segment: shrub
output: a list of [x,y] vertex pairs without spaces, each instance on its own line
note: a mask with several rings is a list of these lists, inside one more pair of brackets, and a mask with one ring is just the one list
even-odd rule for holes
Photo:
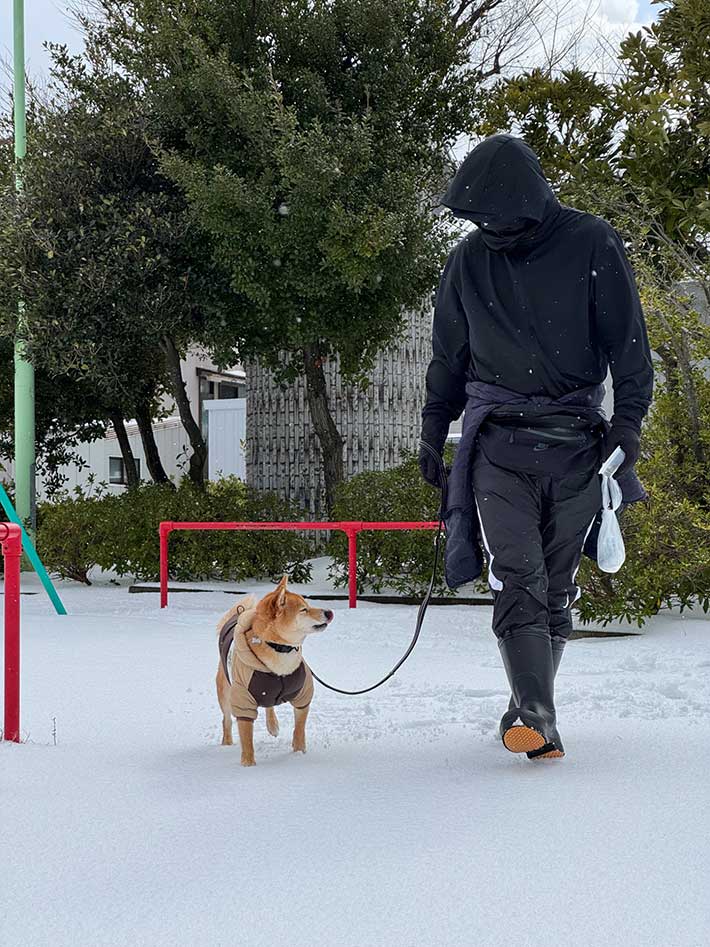
[[583,595],[578,604],[582,620],[606,623],[619,618],[642,625],[645,619],[663,608],[678,606],[682,609],[698,604],[707,612],[710,602],[710,404],[710,382],[700,369],[692,372],[701,423],[699,435],[694,436],[683,400],[665,379],[658,383],[654,404],[642,437],[642,456],[636,469],[651,498],[649,502],[636,504],[625,510],[621,520],[627,554],[624,566],[616,575],[604,575],[587,563],[581,571]]
[[[433,521],[438,518],[439,493],[422,480],[416,456],[408,452],[402,464],[388,470],[358,474],[338,488],[332,518],[336,520],[416,520]],[[386,586],[405,594],[421,595],[429,585],[434,556],[433,531],[364,531],[358,534],[357,582],[359,591],[371,590],[378,593]],[[339,586],[346,585],[348,580],[347,538],[341,533],[333,533],[327,552],[334,558],[328,575]],[[435,589],[438,594],[452,594],[444,583],[443,570],[440,566]],[[451,449],[447,447],[447,462],[451,459]]]
[[92,482],[87,491],[78,486],[71,494],[65,494],[53,504],[41,504],[38,509],[37,548],[45,568],[63,578],[67,578],[90,585],[88,573],[98,562],[99,550],[103,547],[109,526],[106,519],[106,505],[103,491],[101,487],[94,494]]
[[[202,492],[186,477],[175,490],[169,485],[147,484],[121,494],[106,494],[96,497],[80,495],[43,507],[38,546],[47,567],[60,575],[88,582],[86,574],[93,565],[141,580],[155,580],[159,574],[158,526],[161,521],[259,521],[303,519],[303,512],[273,495],[256,491],[233,476],[209,484]],[[296,582],[310,580],[309,550],[307,541],[300,534],[287,532],[196,532],[174,532],[170,539],[170,576],[178,580],[218,580],[237,581],[253,577],[276,577],[287,571]]]
[[690,297],[680,295],[675,288],[670,292],[662,291],[652,282],[646,286],[649,333],[659,360],[653,405],[643,431],[641,457],[636,469],[651,497],[650,502],[637,504],[624,511],[622,525],[628,557],[619,573],[606,577],[586,565],[582,576],[587,588],[579,603],[582,619],[606,622],[618,618],[641,623],[664,607],[678,606],[682,609],[699,604],[706,612],[710,603],[710,379],[707,366],[710,362],[710,329],[691,306]]
[[580,571],[583,594],[578,604],[581,619],[586,622],[595,621],[605,624],[619,619],[642,626],[646,619],[665,607],[680,606],[681,610],[699,604],[706,612],[710,604],[710,515],[694,506],[687,498],[679,498],[665,491],[661,486],[644,477],[644,482],[652,497],[651,502],[635,504],[624,511],[621,520],[627,555],[623,568],[614,575],[603,574],[587,559]]

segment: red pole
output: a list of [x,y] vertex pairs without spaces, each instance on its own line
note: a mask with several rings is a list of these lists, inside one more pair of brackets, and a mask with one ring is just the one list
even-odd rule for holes
[[168,538],[171,528],[171,523],[162,521],[159,527],[160,547],[160,607],[163,608],[167,607],[168,601]]
[[11,523],[0,523],[0,542],[4,559],[4,621],[5,625],[4,692],[4,723],[3,736],[6,741],[20,742],[20,564],[22,544],[21,531],[18,525]]
[[348,539],[348,555],[349,561],[348,574],[349,596],[349,607],[354,609],[357,605],[357,528],[350,527],[346,531]]
[[342,530],[348,536],[349,580],[349,608],[355,608],[357,604],[357,533],[362,530],[385,530],[436,529],[439,524],[435,521],[348,521],[330,522],[322,521],[300,522],[291,521],[287,522],[233,522],[213,521],[209,522],[187,521],[165,521],[159,525],[160,547],[160,607],[165,608],[168,603],[168,541],[169,533],[176,530],[307,530],[311,529]]

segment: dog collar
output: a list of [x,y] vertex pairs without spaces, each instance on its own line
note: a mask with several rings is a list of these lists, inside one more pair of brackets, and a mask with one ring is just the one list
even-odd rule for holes
[[280,653],[288,653],[299,650],[299,646],[292,646],[276,643],[277,642],[266,641],[265,643],[274,650]]

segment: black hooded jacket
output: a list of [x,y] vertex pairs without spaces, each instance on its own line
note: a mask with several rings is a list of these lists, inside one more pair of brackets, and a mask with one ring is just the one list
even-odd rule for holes
[[450,421],[460,417],[466,402],[465,383],[470,380],[502,385],[523,395],[545,395],[555,398],[603,381],[610,366],[614,389],[614,421],[639,427],[652,399],[653,369],[643,313],[633,273],[618,232],[602,218],[560,204],[545,177],[536,155],[526,142],[509,134],[497,134],[484,140],[469,153],[450,184],[442,203],[456,215],[479,225],[451,251],[437,291],[433,328],[433,356],[426,375],[427,400],[423,410],[423,439],[443,445]]

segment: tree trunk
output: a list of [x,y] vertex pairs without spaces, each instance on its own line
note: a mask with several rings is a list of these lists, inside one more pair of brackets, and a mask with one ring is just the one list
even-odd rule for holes
[[171,380],[171,392],[175,400],[181,421],[189,439],[193,451],[189,461],[188,473],[192,481],[200,488],[204,488],[204,469],[207,458],[207,448],[199,426],[193,416],[181,371],[180,357],[174,342],[170,337],[165,336],[164,341],[167,363]]
[[125,469],[127,486],[129,490],[138,488],[140,480],[137,473],[135,460],[122,416],[118,413],[112,413],[110,419],[116,433]]
[[336,487],[344,480],[343,449],[343,440],[335,424],[329,408],[325,375],[323,368],[323,359],[316,347],[306,346],[303,351],[306,381],[306,392],[310,415],[320,446],[322,455],[327,511],[331,513],[335,503]]
[[172,484],[163,466],[153,432],[151,414],[147,404],[142,404],[136,411],[136,418],[144,451],[147,466],[154,483],[167,483]]

